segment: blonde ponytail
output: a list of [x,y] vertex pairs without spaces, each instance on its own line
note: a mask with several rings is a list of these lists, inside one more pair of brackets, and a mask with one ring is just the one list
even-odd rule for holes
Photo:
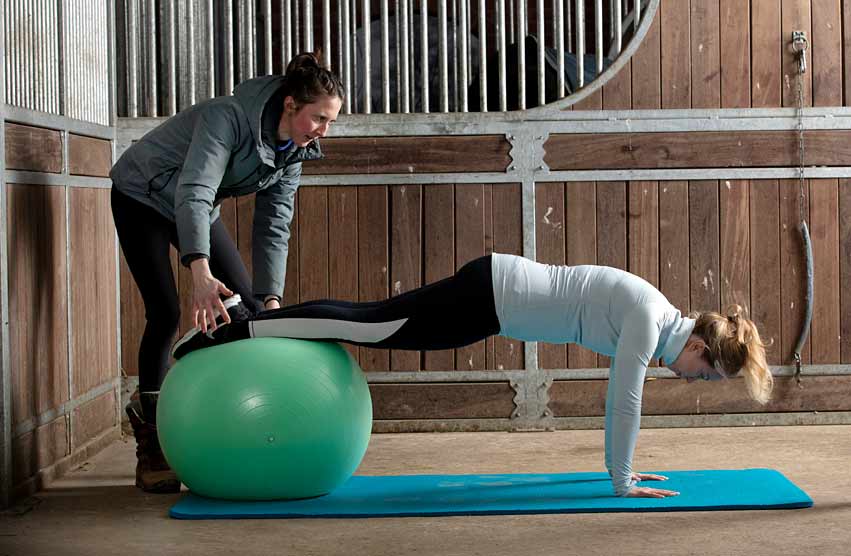
[[725,310],[726,316],[715,312],[706,312],[697,314],[695,327],[693,333],[701,338],[706,344],[712,361],[721,368],[728,377],[736,376],[741,371],[750,397],[763,405],[769,401],[774,381],[766,361],[765,345],[761,340],[755,323],[743,315],[743,307],[733,304]]

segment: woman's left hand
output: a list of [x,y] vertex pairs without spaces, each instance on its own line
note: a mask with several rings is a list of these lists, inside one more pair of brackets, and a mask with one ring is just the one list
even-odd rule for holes
[[642,481],[663,481],[668,480],[668,477],[661,475],[652,474],[636,473],[632,473],[631,477],[633,481],[639,482]]

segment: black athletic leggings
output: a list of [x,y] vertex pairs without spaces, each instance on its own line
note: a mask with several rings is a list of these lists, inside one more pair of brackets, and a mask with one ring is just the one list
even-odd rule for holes
[[[495,308],[492,281],[491,256],[484,256],[467,263],[453,276],[382,301],[358,303],[330,300],[313,301],[261,313],[249,320],[254,322],[283,319],[330,319],[352,323],[383,323],[407,319],[403,325],[391,335],[375,342],[354,341],[338,333],[317,339],[340,341],[366,347],[411,350],[432,350],[462,347],[499,333],[500,327]],[[239,336],[248,337],[248,325],[237,332]]]
[[[145,308],[146,325],[139,348],[139,388],[141,392],[158,391],[167,371],[170,347],[179,325],[180,305],[170,258],[170,245],[178,246],[176,225],[152,208],[118,191],[114,185],[111,192],[112,210],[119,241],[129,268],[142,296]],[[217,220],[210,225],[210,266],[212,274],[234,292],[239,293],[249,309],[255,312],[261,309],[252,294],[250,278],[237,249],[221,220]]]

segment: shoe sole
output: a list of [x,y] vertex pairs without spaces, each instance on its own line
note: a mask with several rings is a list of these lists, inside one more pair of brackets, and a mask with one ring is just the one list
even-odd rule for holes
[[[194,338],[197,333],[201,332],[200,328],[194,327],[179,340],[174,345],[171,352],[172,357],[176,358],[175,354],[182,345]],[[236,294],[223,301],[224,306],[226,311],[242,302],[240,294]]]

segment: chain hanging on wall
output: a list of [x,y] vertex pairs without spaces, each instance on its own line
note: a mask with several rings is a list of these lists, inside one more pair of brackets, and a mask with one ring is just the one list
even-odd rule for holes
[[792,48],[795,53],[797,60],[796,91],[797,95],[797,132],[799,157],[798,178],[799,229],[801,234],[806,260],[806,273],[807,287],[805,299],[805,313],[801,331],[794,352],[796,368],[795,377],[797,385],[801,387],[802,348],[807,339],[812,320],[814,293],[814,270],[812,246],[810,235],[806,221],[805,208],[805,152],[804,129],[804,75],[807,70],[806,56],[809,45],[806,35],[803,31],[793,31],[792,36]]

